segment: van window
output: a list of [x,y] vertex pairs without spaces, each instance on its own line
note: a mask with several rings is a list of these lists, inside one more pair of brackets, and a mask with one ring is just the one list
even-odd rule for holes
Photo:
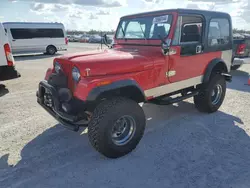
[[62,29],[21,29],[17,28],[15,29],[10,29],[13,39],[23,39],[40,38],[64,38],[64,34]]
[[208,41],[208,45],[211,46],[226,45],[229,43],[230,37],[229,20],[224,18],[218,18],[216,19],[211,19],[209,26]]

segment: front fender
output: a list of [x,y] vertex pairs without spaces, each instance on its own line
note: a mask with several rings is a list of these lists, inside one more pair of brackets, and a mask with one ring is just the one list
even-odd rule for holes
[[[122,92],[126,91],[125,93],[131,95],[136,95],[131,97],[138,98],[143,101],[145,101],[145,97],[144,93],[142,89],[135,80],[131,79],[124,79],[122,80],[116,80],[111,82],[111,83],[99,86],[98,87],[98,83],[104,82],[107,80],[98,80],[90,81],[84,80],[79,83],[75,89],[74,94],[75,97],[81,100],[89,102],[95,102],[95,101],[100,99],[103,95],[104,93],[105,95],[109,94],[113,95],[115,92],[117,95],[117,91],[120,91],[122,88]],[[124,96],[124,94],[124,92],[120,94]]]
[[53,73],[52,68],[48,68],[46,72],[45,77],[44,79],[48,81],[49,78],[52,73]]
[[[122,80],[113,82],[110,84],[102,86],[99,86],[92,89],[89,93],[87,99],[87,101],[92,102],[99,99],[102,94],[110,92],[111,93],[120,89],[128,89],[128,90],[132,88],[136,90],[136,91],[135,95],[139,95],[141,96],[131,96],[137,98],[137,97],[142,99],[141,100],[145,101],[145,99],[146,99],[143,91],[136,81],[134,80],[128,79],[126,80]],[[122,93],[120,93],[120,95],[125,95]]]

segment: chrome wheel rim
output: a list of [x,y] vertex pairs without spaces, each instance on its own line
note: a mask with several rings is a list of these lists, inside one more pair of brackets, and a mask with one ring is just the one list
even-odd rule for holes
[[127,116],[123,116],[117,120],[114,124],[112,128],[111,135],[113,143],[117,145],[124,145],[128,143],[133,137],[135,132],[136,127],[136,123],[134,118],[131,116],[125,115]]
[[213,105],[214,105],[218,104],[221,98],[222,94],[222,86],[218,84],[214,87],[214,88],[211,95],[211,100]]

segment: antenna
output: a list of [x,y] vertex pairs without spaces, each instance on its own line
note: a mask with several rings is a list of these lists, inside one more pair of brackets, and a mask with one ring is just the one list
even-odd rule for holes
[[102,48],[103,43],[102,36],[102,21],[100,19],[100,24],[101,36],[101,50]]
[[102,44],[103,40],[102,35],[102,29],[101,32],[101,50],[102,48]]

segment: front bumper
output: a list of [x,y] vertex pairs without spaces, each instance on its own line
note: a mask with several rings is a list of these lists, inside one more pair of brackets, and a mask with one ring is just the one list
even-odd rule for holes
[[[80,114],[70,114],[65,112],[62,108],[62,102],[59,100],[60,98],[59,94],[56,88],[48,83],[47,81],[42,81],[39,83],[39,87],[37,93],[37,102],[52,116],[63,125],[67,128],[74,131],[78,131],[80,126],[87,126],[87,114],[82,113]],[[78,106],[71,106],[74,108],[79,108],[79,111],[84,109],[84,105],[85,105],[83,101],[79,102],[81,103],[77,102]],[[46,101],[45,95],[50,95],[50,96],[52,100],[51,106],[47,105],[45,99]]]
[[250,57],[245,57],[247,58],[234,58],[232,65],[232,66],[236,65],[249,64],[250,64]]

